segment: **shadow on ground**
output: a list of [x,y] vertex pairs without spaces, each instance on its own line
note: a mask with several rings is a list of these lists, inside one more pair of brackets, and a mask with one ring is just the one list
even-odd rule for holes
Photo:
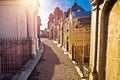
[[39,62],[34,70],[28,80],[51,80],[53,75],[54,75],[54,70],[55,66],[61,64],[58,57],[57,56],[53,50],[46,44],[44,44],[45,49],[43,54]]

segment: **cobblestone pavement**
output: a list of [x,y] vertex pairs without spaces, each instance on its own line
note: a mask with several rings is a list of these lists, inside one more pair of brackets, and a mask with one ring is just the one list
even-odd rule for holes
[[72,62],[68,56],[69,55],[64,54],[63,50],[61,48],[57,47],[57,44],[53,43],[53,41],[48,39],[44,39],[46,38],[42,39],[42,43],[43,42],[45,46],[45,50],[41,59],[33,72],[29,80],[79,80],[79,76],[77,72],[74,67],[73,63]]

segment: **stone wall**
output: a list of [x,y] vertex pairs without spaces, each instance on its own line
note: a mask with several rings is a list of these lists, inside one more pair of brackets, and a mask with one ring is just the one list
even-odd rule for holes
[[[118,45],[119,40],[119,36],[120,32],[119,27],[120,29],[120,22],[119,24],[120,18],[120,12],[119,8],[120,8],[118,0],[103,0],[105,1],[101,2],[100,1],[99,12],[98,16],[97,15],[97,7],[96,9],[97,3],[96,5],[91,2],[92,4],[92,14],[91,31],[91,41],[90,58],[90,70],[89,80],[95,80],[97,79],[93,79],[93,75],[92,74],[94,65],[96,64],[94,62],[95,58],[95,54],[97,54],[97,61],[95,61],[97,65],[96,67],[98,74],[98,80],[118,80],[119,78],[120,73],[119,70],[120,69],[119,64],[120,59],[119,58],[119,50],[118,48],[119,44]],[[98,28],[98,32],[96,34],[96,26]],[[95,48],[95,42],[97,39],[97,45]],[[96,20],[97,22],[96,17],[98,17],[98,22],[98,27]],[[94,49],[97,49],[97,53],[95,53],[96,50]],[[98,36],[94,35],[97,34]]]

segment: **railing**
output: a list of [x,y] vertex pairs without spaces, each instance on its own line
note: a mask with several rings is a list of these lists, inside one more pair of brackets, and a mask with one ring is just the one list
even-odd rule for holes
[[[72,53],[73,61],[74,59],[81,71],[82,71],[83,75],[86,73],[85,68],[88,68],[89,64],[90,48],[90,45],[87,45],[83,46],[73,46],[73,52]],[[85,75],[85,77],[86,77],[86,76]]]
[[32,51],[32,44],[31,40],[27,39],[19,39],[21,40],[15,39],[6,39],[2,38],[4,39],[0,39],[0,80],[8,80],[15,74],[20,71],[20,70],[25,63],[31,58],[32,54],[31,51],[32,53],[31,49]]

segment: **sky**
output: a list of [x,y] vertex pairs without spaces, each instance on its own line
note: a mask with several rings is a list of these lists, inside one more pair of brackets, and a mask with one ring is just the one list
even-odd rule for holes
[[[49,14],[54,12],[54,10],[56,7],[60,7],[61,11],[62,9],[64,13],[66,11],[72,6],[73,6],[75,0],[39,0],[40,3],[39,14],[40,17],[42,22],[42,26],[40,27],[42,31],[43,30],[48,27],[47,26],[47,25]],[[76,0],[77,4],[87,11],[91,11],[91,6],[89,0]]]

